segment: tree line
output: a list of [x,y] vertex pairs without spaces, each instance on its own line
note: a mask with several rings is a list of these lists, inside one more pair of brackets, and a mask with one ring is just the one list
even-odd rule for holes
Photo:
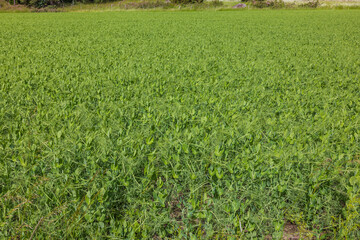
[[69,0],[9,0],[9,3],[15,5],[19,4],[34,7],[40,8],[45,7],[50,5],[55,6],[59,6],[67,4],[86,3],[100,3],[113,2],[114,0]]

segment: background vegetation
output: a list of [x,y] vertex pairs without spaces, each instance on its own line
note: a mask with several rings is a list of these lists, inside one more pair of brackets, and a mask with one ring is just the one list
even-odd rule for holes
[[[3,4],[6,2],[6,3],[14,5],[18,5],[17,4],[29,6],[29,7],[42,8],[49,6],[58,8],[70,5],[94,3],[94,4],[111,3],[119,4],[124,1],[108,0],[2,0]],[[162,2],[162,5],[166,5],[170,3],[177,4],[197,4],[202,3],[205,1],[203,0],[180,0],[156,1],[152,0],[148,1],[143,1],[135,0],[131,2],[134,3],[148,3],[152,4],[156,2],[158,5]]]
[[151,12],[1,14],[0,46],[0,238],[40,239],[45,238],[153,238],[247,238],[282,237],[288,225],[296,226],[299,235],[306,237],[359,239],[360,135],[360,11],[286,11],[187,12]]
[[119,11],[133,9],[171,10],[169,11],[179,10],[183,10],[187,11],[192,10],[201,10],[205,9],[220,10],[230,10],[231,8],[244,9],[257,9],[261,8],[272,9],[298,9],[311,8],[334,9],[360,9],[360,2],[344,2],[324,1],[314,0],[290,2],[285,2],[282,0],[243,0],[243,3],[228,1],[211,0],[207,1],[199,0],[145,0],[97,1],[92,1],[83,0],[79,1],[71,0],[66,1],[56,0],[15,0],[15,2],[11,0],[0,0],[0,12],[50,12],[99,11]]

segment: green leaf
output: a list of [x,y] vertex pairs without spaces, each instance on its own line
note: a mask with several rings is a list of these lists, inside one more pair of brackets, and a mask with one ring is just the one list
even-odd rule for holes
[[360,176],[352,176],[349,181],[352,186],[353,186],[357,184],[359,184],[360,186]]
[[88,206],[90,206],[91,200],[91,194],[92,193],[88,192],[87,193],[85,196],[85,200]]

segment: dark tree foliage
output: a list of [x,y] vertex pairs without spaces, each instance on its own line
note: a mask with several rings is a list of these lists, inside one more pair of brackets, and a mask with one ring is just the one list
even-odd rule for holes
[[58,6],[66,4],[86,3],[100,3],[111,2],[114,0],[18,0],[12,1],[14,0],[9,0],[9,3],[12,4],[21,4],[38,8],[42,8],[48,6]]

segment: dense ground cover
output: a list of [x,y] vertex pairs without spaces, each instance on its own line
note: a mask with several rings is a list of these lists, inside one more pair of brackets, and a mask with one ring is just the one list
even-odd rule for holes
[[8,14],[0,14],[0,237],[39,238],[145,238],[211,238],[266,237],[282,238],[284,226],[295,225],[304,237],[348,238],[353,239],[360,237],[359,227],[360,141],[360,11],[283,11],[196,12],[147,12]]

